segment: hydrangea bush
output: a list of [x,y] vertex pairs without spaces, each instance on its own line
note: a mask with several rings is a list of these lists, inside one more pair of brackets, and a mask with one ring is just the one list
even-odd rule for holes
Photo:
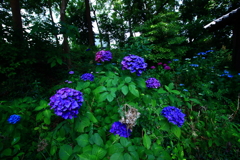
[[55,114],[64,118],[65,119],[72,119],[72,118],[77,116],[79,112],[80,107],[81,107],[84,100],[83,101],[83,96],[82,92],[69,88],[63,88],[59,90],[58,90],[55,95],[54,95],[50,98],[50,102],[49,104],[51,107],[51,109],[54,109]]
[[128,70],[132,73],[135,73],[136,71],[137,76],[140,76],[143,72],[144,71],[145,71],[147,67],[147,63],[145,63],[144,58],[134,55],[129,55],[124,57],[121,63],[123,71],[124,70]]

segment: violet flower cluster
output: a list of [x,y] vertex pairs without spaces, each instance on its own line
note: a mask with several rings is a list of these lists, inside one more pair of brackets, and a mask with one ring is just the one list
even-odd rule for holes
[[19,115],[13,114],[15,115],[11,115],[8,119],[8,122],[11,124],[15,124],[20,121],[21,117]]
[[183,125],[184,121],[185,114],[181,112],[181,110],[180,109],[173,106],[168,106],[164,108],[163,107],[162,113],[161,113],[164,117],[168,119],[168,121],[178,126],[179,127],[181,127]]
[[150,78],[146,80],[146,86],[149,88],[159,88],[160,87],[160,83],[157,79],[153,78]]
[[78,110],[82,105],[83,101],[84,101],[82,92],[69,88],[62,88],[57,91],[56,94],[51,97],[49,105],[51,106],[51,109],[54,109],[56,115],[63,117],[65,119],[71,119],[76,116],[79,112]]
[[147,63],[144,62],[144,58],[134,55],[130,55],[132,54],[129,55],[124,57],[121,63],[122,65],[122,70],[130,70],[131,74],[132,73],[136,72],[137,76],[140,76],[141,75],[143,71],[145,71],[147,67]]
[[95,57],[95,61],[98,62],[110,61],[112,58],[112,53],[110,51],[106,51],[102,50],[102,51],[97,52]]
[[113,123],[111,128],[110,131],[112,133],[115,135],[117,134],[122,137],[125,137],[126,138],[130,136],[131,130],[127,128],[126,124],[122,123],[118,121]]
[[86,73],[82,75],[81,78],[82,80],[87,81],[87,80],[92,81],[94,80],[94,75],[90,73]]

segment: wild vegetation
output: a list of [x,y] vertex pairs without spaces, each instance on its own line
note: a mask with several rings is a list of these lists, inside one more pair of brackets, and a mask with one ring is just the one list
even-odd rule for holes
[[[50,0],[8,0],[0,2],[1,19],[0,32],[0,114],[1,118],[0,141],[0,159],[7,160],[31,159],[66,160],[78,159],[89,160],[140,160],[203,159],[236,160],[240,155],[240,121],[239,117],[240,89],[240,74],[232,65],[231,25],[214,32],[209,32],[202,27],[206,24],[239,6],[238,0],[219,0],[215,1],[201,0],[184,0],[180,5],[179,1],[171,0],[136,1],[132,0],[101,0],[96,2],[90,1],[64,0],[60,1]],[[99,44],[96,43],[92,25],[95,20],[98,31]],[[104,46],[104,43],[113,41],[115,45]],[[57,23],[54,17],[59,17]]]

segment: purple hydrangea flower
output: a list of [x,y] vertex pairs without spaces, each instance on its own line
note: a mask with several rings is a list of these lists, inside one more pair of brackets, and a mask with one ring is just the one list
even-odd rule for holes
[[95,61],[98,62],[110,61],[112,58],[112,53],[110,51],[106,51],[102,50],[102,51],[97,52],[95,57]]
[[144,58],[134,55],[131,55],[131,54],[123,58],[122,63],[121,61],[122,66],[122,70],[126,70],[124,69],[130,70],[131,74],[132,73],[136,72],[137,76],[140,76],[141,75],[143,71],[145,71],[147,67],[147,63],[144,62]]
[[94,80],[94,75],[90,73],[86,73],[82,75],[81,78],[82,80],[87,81],[87,80],[92,81]]
[[146,80],[146,86],[149,88],[159,88],[160,87],[160,83],[157,79],[153,78],[148,78],[150,79]]
[[126,125],[122,123],[117,121],[118,122],[115,122],[113,123],[111,128],[110,131],[112,133],[115,135],[117,134],[122,137],[125,137],[126,138],[130,136],[131,131],[129,128],[128,130]]
[[74,71],[69,71],[69,74],[74,74]]
[[71,119],[76,116],[79,112],[78,111],[79,109],[82,105],[83,101],[84,101],[82,92],[69,88],[62,88],[57,91],[56,94],[51,97],[49,105],[51,106],[51,109],[54,109],[56,115],[63,117],[65,119]]
[[8,119],[8,122],[11,124],[15,124],[20,121],[21,117],[19,115],[13,114],[15,115],[11,115]]
[[164,68],[166,70],[170,70],[171,68],[171,67],[166,65]]
[[156,67],[155,66],[151,66],[151,69],[155,69]]
[[184,121],[185,114],[181,112],[181,110],[180,109],[173,106],[168,106],[164,108],[163,107],[162,113],[161,113],[164,117],[168,119],[168,121],[178,126],[179,127],[181,127],[183,125]]

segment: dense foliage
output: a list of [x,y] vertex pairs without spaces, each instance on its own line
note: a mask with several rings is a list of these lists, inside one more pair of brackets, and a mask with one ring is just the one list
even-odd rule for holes
[[[142,1],[128,0],[102,0],[95,2],[72,0],[63,0],[59,1],[51,0],[7,0],[0,2],[0,102],[0,159],[5,160],[33,159],[64,160],[78,159],[82,160],[121,160],[128,159],[132,160],[211,159],[238,159],[240,152],[240,118],[239,114],[240,96],[240,75],[231,65],[232,58],[231,41],[231,25],[213,33],[205,31],[202,26],[240,5],[236,0],[227,1],[185,0],[181,4],[174,0],[165,1],[161,0]],[[94,47],[91,24],[94,20],[97,24],[99,40],[101,45]],[[103,47],[103,41],[112,41],[116,42],[114,46]],[[56,23],[53,16],[60,20]],[[134,35],[138,32],[139,36]]]

